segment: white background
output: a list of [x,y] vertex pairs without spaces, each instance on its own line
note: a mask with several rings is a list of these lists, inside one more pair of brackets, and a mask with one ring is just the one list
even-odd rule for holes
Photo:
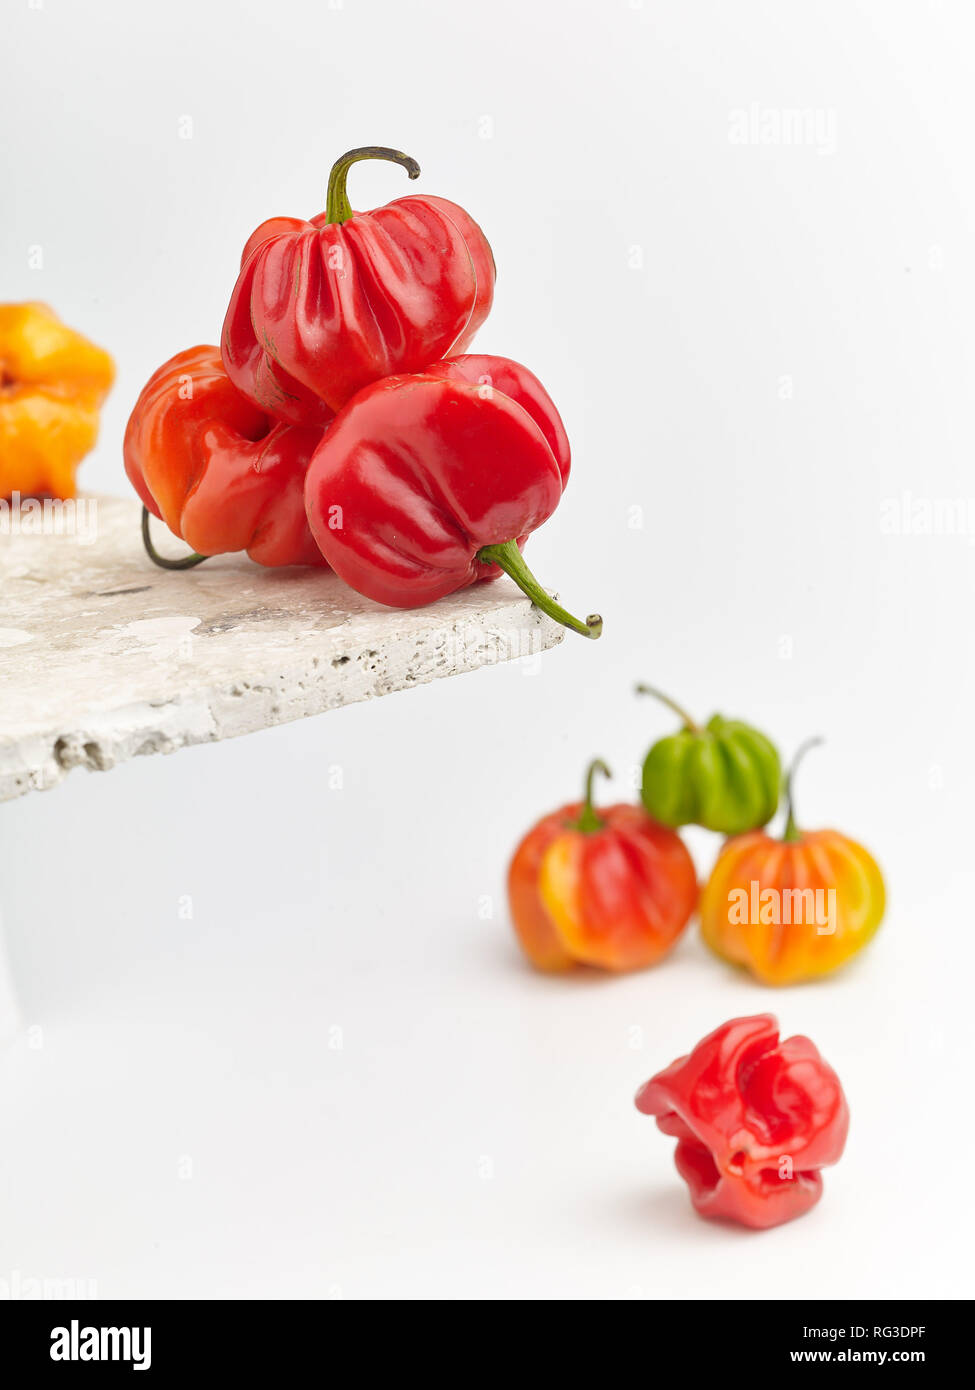
[[[40,298],[115,354],[120,371],[83,484],[124,494],[121,431],[144,378],[173,351],[217,337],[242,242],[264,216],[318,212],[332,159],[352,145],[389,142],[421,160],[418,186],[390,166],[358,166],[349,180],[357,208],[423,189],[461,202],[484,224],[500,266],[495,308],[477,346],[528,362],[564,410],[576,467],[563,507],[528,548],[535,571],[577,611],[602,610],[607,630],[598,646],[570,636],[536,668],[497,668],[247,739],[129,765],[0,807],[0,901],[26,1027],[0,1061],[0,1277],[93,1279],[101,1296],[972,1296],[972,535],[887,534],[885,500],[973,498],[973,9],[961,1],[773,0],[472,4],[456,0],[138,4],[4,1],[0,94],[0,299]],[[502,889],[507,855],[536,816],[575,796],[588,758],[608,758],[622,799],[647,745],[673,722],[630,690],[639,677],[666,687],[704,718],[717,709],[758,722],[789,753],[809,734],[828,738],[801,774],[800,819],[853,833],[875,851],[889,878],[890,914],[874,946],[842,975],[818,985],[769,991],[708,956],[692,928],[667,964],[623,980],[536,977],[513,948]],[[631,1107],[636,1085],[729,1016],[768,1010],[815,1040],[843,1077],[854,1116],[848,1148],[814,1213],[758,1236],[698,1220],[672,1167],[671,1143]],[[736,111],[810,109],[833,137],[798,145],[732,142]],[[702,832],[690,838],[703,874],[717,843]]]

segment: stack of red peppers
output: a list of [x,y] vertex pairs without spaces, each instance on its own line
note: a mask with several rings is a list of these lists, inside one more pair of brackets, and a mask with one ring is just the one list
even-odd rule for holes
[[[534,374],[514,361],[465,352],[492,305],[495,277],[492,251],[480,228],[462,208],[439,197],[409,196],[368,213],[353,213],[345,189],[350,166],[362,159],[393,160],[416,179],[420,168],[412,158],[382,147],[349,151],[332,168],[324,212],[307,221],[279,216],[263,223],[246,243],[219,347],[196,347],[175,356],[154,374],[139,397],[125,433],[125,467],[146,508],[143,533],[150,556],[165,567],[185,568],[213,554],[244,550],[261,565],[328,564],[358,592],[390,606],[412,608],[505,572],[550,616],[587,637],[598,637],[603,623],[597,614],[582,622],[557,605],[531,575],[520,552],[526,538],[555,511],[569,476],[570,447],[557,409]],[[195,549],[177,562],[159,556],[149,537],[149,512]]]

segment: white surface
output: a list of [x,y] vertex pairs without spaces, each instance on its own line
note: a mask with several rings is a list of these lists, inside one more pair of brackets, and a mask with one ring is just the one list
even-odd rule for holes
[[[235,737],[508,660],[531,660],[563,640],[566,630],[546,617],[504,576],[416,610],[394,610],[366,600],[329,571],[311,568],[263,569],[242,556],[221,556],[186,571],[166,571],[147,559],[141,536],[141,504],[135,499],[90,498],[86,502],[97,522],[90,544],[39,533],[6,536],[0,549],[0,578],[7,634],[15,639],[0,665],[0,801],[52,787],[76,766],[104,773],[127,759]],[[186,554],[166,541],[157,536],[165,554]]]
[[[5,32],[19,67],[0,87],[20,138],[0,145],[8,211],[0,225],[5,297],[42,297],[117,353],[121,370],[86,486],[121,492],[120,430],[143,379],[171,351],[216,337],[241,242],[265,214],[316,210],[332,158],[354,144],[388,140],[421,159],[420,185],[379,167],[354,170],[353,201],[360,208],[421,187],[462,201],[485,223],[500,265],[496,307],[478,346],[524,359],[562,405],[576,460],[564,506],[528,547],[532,565],[572,609],[605,614],[600,643],[572,639],[533,672],[514,665],[170,759],[145,759],[0,809],[0,895],[28,1027],[0,1070],[0,1272],[88,1278],[110,1294],[580,1295],[972,1295],[972,958],[972,536],[884,532],[885,500],[971,497],[975,193],[972,7],[963,3],[505,3],[442,3],[55,5],[41,10],[11,7]],[[836,824],[872,847],[890,878],[890,916],[872,948],[847,974],[814,988],[761,990],[707,957],[692,933],[666,967],[627,980],[550,982],[526,971],[510,944],[502,893],[506,855],[535,815],[575,794],[588,757],[605,755],[625,796],[632,768],[669,718],[629,693],[637,677],[662,685],[703,717],[716,708],[760,722],[789,753],[809,733],[829,739],[802,769],[800,814],[809,825]],[[769,1008],[817,1041],[847,1086],[854,1118],[848,1150],[814,1214],[758,1236],[706,1226],[692,1216],[666,1140],[631,1107],[635,1086],[725,1017]],[[836,147],[731,145],[731,114],[751,106],[834,111]],[[703,871],[716,846],[703,834],[692,841]],[[27,247],[44,245],[45,270],[28,270]]]
[[22,1020],[16,983],[8,961],[3,929],[3,921],[0,915],[0,1048],[17,1039],[22,1025]]

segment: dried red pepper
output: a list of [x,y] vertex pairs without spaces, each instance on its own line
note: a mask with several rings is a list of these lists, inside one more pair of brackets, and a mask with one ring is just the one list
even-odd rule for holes
[[703,1039],[688,1056],[681,1057],[646,1083],[638,1092],[635,1104],[642,1113],[654,1116],[661,1131],[678,1139],[674,1162],[689,1188],[693,1205],[703,1217],[728,1219],[751,1227],[767,1228],[800,1216],[817,1203],[823,1190],[819,1168],[837,1162],[843,1152],[849,1124],[848,1108],[839,1079],[807,1037],[795,1036],[780,1042],[777,1020],[770,1014],[730,1020]]
[[600,636],[603,620],[595,613],[582,623],[545,593],[525,564],[520,547],[557,507],[569,469],[568,444],[557,411],[538,380],[526,369],[506,359],[461,356],[414,374],[388,377],[360,391],[327,429],[309,465],[304,492],[310,528],[328,562],[355,590],[381,603],[406,608],[421,606],[475,583],[496,579],[504,569],[544,613],[591,639]]
[[330,174],[325,211],[308,220],[280,217],[262,223],[247,242],[223,328],[222,355],[231,380],[253,402],[279,418],[300,424],[324,424],[361,388],[385,376],[418,371],[431,361],[466,349],[491,307],[495,277],[493,256],[485,236],[467,212],[445,199],[428,196],[403,197],[371,212],[353,213],[346,192],[347,171],[360,159],[381,159],[399,163],[414,180],[420,171],[415,159],[382,146],[352,150],[336,162]]

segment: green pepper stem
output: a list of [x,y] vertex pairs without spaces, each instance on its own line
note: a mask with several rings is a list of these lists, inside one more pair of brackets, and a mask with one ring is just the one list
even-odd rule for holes
[[335,162],[330,173],[326,198],[325,218],[328,224],[341,224],[352,218],[353,212],[346,192],[346,181],[349,170],[355,162],[368,159],[381,159],[400,164],[407,172],[410,179],[416,179],[420,173],[420,167],[415,159],[391,148],[371,146],[354,149],[346,153]]
[[574,828],[584,833],[590,833],[601,829],[604,823],[593,806],[593,798],[594,780],[597,773],[609,778],[612,774],[606,763],[601,759],[595,759],[590,764],[587,770],[583,805],[579,817],[574,823]]
[[693,733],[698,734],[702,732],[700,727],[681,706],[670,697],[656,688],[646,684],[640,683],[635,687],[636,693],[649,695],[655,698],[673,711],[683,722],[686,728]]
[[477,553],[477,559],[486,564],[495,564],[505,572],[531,600],[538,608],[556,621],[585,637],[596,639],[602,634],[603,620],[599,614],[590,614],[584,623],[562,607],[543,589],[526,564],[516,541],[511,540],[506,542],[482,547]]
[[787,843],[797,841],[801,836],[794,815],[794,800],[793,789],[795,775],[801,762],[805,755],[810,749],[823,743],[824,739],[820,736],[815,736],[805,741],[799,748],[794,756],[786,778],[785,792],[787,803],[787,816],[783,839]]
[[154,547],[150,534],[150,514],[147,508],[143,505],[142,514],[142,536],[144,547],[148,556],[158,567],[169,570],[183,570],[191,568],[211,557],[194,552],[181,559],[170,559],[161,555]]

